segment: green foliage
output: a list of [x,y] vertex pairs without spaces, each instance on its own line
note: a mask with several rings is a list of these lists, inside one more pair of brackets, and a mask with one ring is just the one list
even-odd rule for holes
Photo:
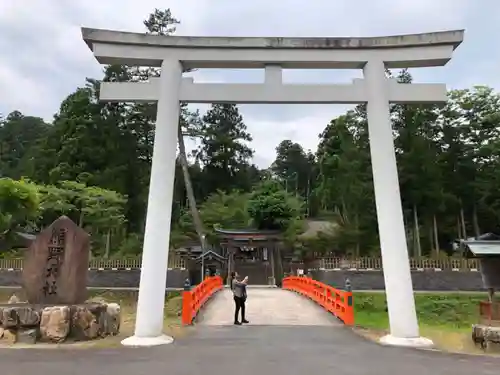
[[[246,209],[246,203],[249,195],[238,191],[233,191],[229,193],[218,191],[208,197],[206,201],[200,206],[199,211],[201,219],[207,231],[207,238],[210,243],[215,239],[214,232],[214,228],[230,228],[235,229],[248,228],[250,223],[250,218]],[[191,215],[186,210],[179,219],[178,229],[182,232],[194,238],[194,226]]]
[[[32,232],[50,225],[54,220],[63,215],[70,217],[81,226],[93,234],[92,238],[94,242],[93,253],[99,253],[103,247],[105,255],[109,255],[111,243],[111,232],[121,233],[125,219],[123,212],[126,201],[125,197],[113,191],[72,181],[62,181],[55,185],[46,185],[36,184],[27,180],[13,180],[9,178],[0,178],[0,235],[16,229]],[[108,240],[101,239],[104,234]]]
[[313,260],[318,257],[324,255],[337,246],[338,236],[333,230],[328,231],[321,231],[313,236],[300,236],[293,242],[294,254],[305,263]]
[[[250,193],[244,193],[240,191],[233,191],[229,193],[219,191],[213,194],[201,205],[199,210],[201,218],[207,230],[207,238],[209,242],[215,242],[214,228],[246,229],[252,226],[262,230],[278,230],[283,231],[286,239],[294,238],[303,231],[303,223],[301,219],[301,212],[302,204],[300,200],[284,191],[279,183],[275,181],[265,181],[255,187],[254,192]],[[194,225],[192,221],[192,217],[186,210],[182,215],[172,235],[177,239],[183,234],[189,238],[195,238]]]
[[10,230],[15,229],[36,217],[39,207],[39,201],[36,186],[25,180],[21,180],[17,181],[9,178],[0,178],[0,236],[5,234]]
[[119,258],[121,257],[136,256],[142,252],[143,237],[140,234],[132,233],[124,237],[119,243],[115,252],[110,255],[113,257]]
[[295,197],[287,193],[278,181],[266,180],[255,187],[253,192],[250,194],[247,207],[249,215],[257,229],[264,230],[278,230],[287,231],[294,221],[301,217],[302,203]]

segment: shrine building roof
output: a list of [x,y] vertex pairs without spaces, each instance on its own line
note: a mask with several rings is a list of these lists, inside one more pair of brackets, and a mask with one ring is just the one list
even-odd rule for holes
[[282,232],[277,230],[260,230],[251,228],[243,229],[231,229],[215,228],[214,230],[219,237],[244,240],[250,239],[255,240],[264,240],[276,238],[280,237],[282,234]]

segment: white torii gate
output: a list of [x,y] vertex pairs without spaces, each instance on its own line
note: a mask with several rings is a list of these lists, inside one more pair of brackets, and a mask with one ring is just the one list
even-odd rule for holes
[[[158,102],[156,129],[150,183],[136,323],[134,336],[121,341],[124,346],[149,346],[170,343],[173,339],[162,334],[164,304],[169,242],[179,115],[179,102],[198,103],[226,102],[231,103],[367,103],[367,112],[372,166],[379,232],[391,334],[380,340],[386,344],[408,346],[432,346],[431,340],[420,337],[415,307],[403,217],[389,108],[389,103],[437,103],[446,101],[446,87],[442,84],[400,84],[386,77],[385,68],[406,68],[443,66],[450,60],[454,49],[463,41],[464,30],[373,38],[311,38],[207,37],[161,36],[82,28],[83,38],[101,64],[116,64],[161,67],[161,78],[152,78],[148,83],[103,83],[101,87],[101,100],[119,102]],[[194,83],[192,78],[182,78],[182,71],[189,68],[265,68],[265,81],[259,84]],[[352,84],[282,84],[282,68],[287,69],[363,69],[364,79],[355,79]]]

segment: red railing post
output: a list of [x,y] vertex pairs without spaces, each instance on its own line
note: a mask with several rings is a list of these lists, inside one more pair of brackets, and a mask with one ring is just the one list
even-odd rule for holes
[[345,325],[354,325],[354,313],[353,298],[353,294],[350,290],[349,292],[344,292],[343,300],[345,309],[344,314],[344,318],[343,320]]
[[182,324],[185,325],[189,325],[192,323],[193,315],[193,295],[192,291],[184,291],[182,297]]

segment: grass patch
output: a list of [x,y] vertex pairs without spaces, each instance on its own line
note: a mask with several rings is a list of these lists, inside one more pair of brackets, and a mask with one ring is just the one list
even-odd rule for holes
[[[477,293],[443,294],[431,294],[419,293],[414,295],[421,334],[432,339],[438,348],[448,351],[482,353],[482,351],[474,346],[471,339],[471,325],[478,322],[478,302],[486,300],[486,294]],[[389,326],[385,293],[356,292],[354,296],[355,314],[355,324],[363,329],[363,334],[369,338],[376,339],[387,333]]]
[[[463,294],[431,294],[417,293],[415,297],[416,308],[419,321],[420,324],[426,326],[436,326],[453,330],[462,329],[470,329],[471,324],[478,323],[478,307],[479,301],[484,301],[487,295],[479,293]],[[384,329],[388,329],[388,319],[386,299],[385,293],[356,292],[354,296],[355,312],[355,323],[366,328]]]
[[[103,300],[107,302],[114,302],[120,304],[121,308],[121,321],[120,334],[116,336],[93,341],[83,342],[72,344],[59,344],[61,345],[47,344],[51,347],[67,347],[71,346],[80,347],[118,347],[123,339],[133,334],[134,330],[136,314],[138,291],[124,291],[96,290],[89,290],[89,299],[98,300]],[[177,338],[182,336],[185,332],[182,328],[180,315],[182,308],[182,297],[180,292],[173,291],[166,293],[166,297],[164,315],[164,332],[169,335]],[[17,295],[21,300],[25,300],[24,292],[20,289],[0,289],[0,303],[6,303],[13,293]],[[36,344],[36,347],[40,347],[46,344]]]

